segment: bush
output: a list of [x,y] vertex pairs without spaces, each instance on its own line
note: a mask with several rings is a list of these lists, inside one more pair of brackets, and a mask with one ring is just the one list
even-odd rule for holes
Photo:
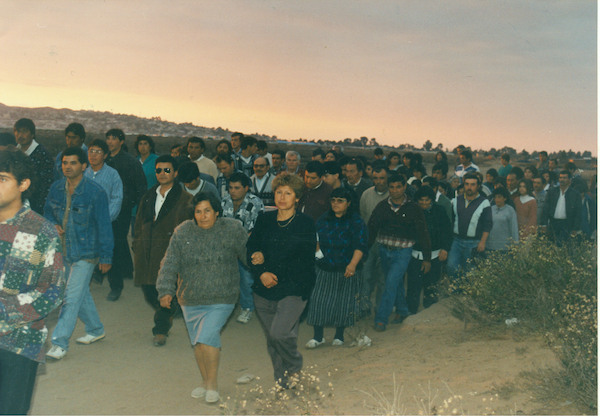
[[518,325],[532,332],[544,335],[556,352],[563,367],[560,377],[566,390],[587,406],[597,409],[597,249],[595,244],[579,240],[562,247],[556,246],[543,237],[534,237],[511,247],[507,252],[492,252],[484,259],[478,260],[472,269],[448,285],[452,313],[466,322],[471,321],[481,324],[501,324],[508,319],[517,318]]

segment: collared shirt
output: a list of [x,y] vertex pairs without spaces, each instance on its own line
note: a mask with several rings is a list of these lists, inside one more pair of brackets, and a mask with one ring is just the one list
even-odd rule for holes
[[[26,151],[23,152],[28,156],[32,156],[31,155],[36,148],[38,147],[39,143],[34,139],[33,138],[32,142]],[[22,150],[22,146],[19,144],[18,143],[17,148]]]
[[109,206],[109,214],[111,221],[115,221],[117,218],[120,212],[123,199],[123,184],[121,178],[115,169],[105,164],[102,167],[99,171],[94,171],[89,165],[84,172],[84,176],[96,182],[103,188],[107,195]]
[[165,201],[174,184],[164,193],[164,197],[161,193],[160,190],[161,190],[161,186],[156,187],[156,191],[157,197],[155,203],[154,216],[154,220],[156,220]]
[[228,218],[234,218],[240,221],[247,232],[251,232],[254,226],[259,213],[264,211],[264,204],[260,198],[248,192],[237,211],[234,210],[233,200],[229,194],[224,197],[222,201],[223,213],[223,217]]
[[559,195],[556,206],[554,214],[554,219],[567,219],[565,194],[568,188],[563,192],[561,188]]

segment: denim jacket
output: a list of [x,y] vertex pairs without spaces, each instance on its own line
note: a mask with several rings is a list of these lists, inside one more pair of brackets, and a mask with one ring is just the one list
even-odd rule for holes
[[[76,187],[72,196],[70,210],[64,236],[66,249],[64,256],[70,264],[78,261],[99,258],[100,264],[111,264],[114,244],[112,228],[109,214],[107,197],[102,187],[84,176]],[[62,225],[66,207],[66,177],[52,183],[46,202],[43,215],[55,225]]]

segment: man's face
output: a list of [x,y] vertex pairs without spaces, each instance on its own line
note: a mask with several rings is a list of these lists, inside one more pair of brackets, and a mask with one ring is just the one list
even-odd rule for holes
[[540,178],[534,178],[533,181],[533,185],[535,192],[540,192],[544,189],[544,185],[542,179]]
[[559,183],[560,187],[564,189],[565,188],[569,186],[571,182],[568,175],[566,174],[559,174]]
[[372,179],[376,190],[377,192],[382,193],[386,191],[388,187],[387,182],[387,172],[384,170],[382,170],[378,172],[374,171],[372,175]]
[[18,129],[14,129],[14,135],[17,143],[23,147],[24,148],[28,148],[31,144],[34,139],[34,136],[30,130],[25,128],[22,128]]
[[204,150],[201,145],[200,143],[189,142],[187,146],[187,151],[191,160],[195,160],[202,156]]
[[410,165],[411,159],[409,157],[403,156],[402,160],[404,165],[407,167],[411,166]]
[[418,200],[418,204],[421,209],[425,211],[431,208],[432,202],[431,198],[424,196],[426,197],[422,197]]
[[297,155],[293,154],[291,154],[286,156],[286,164],[288,168],[288,171],[293,172],[295,172],[298,167],[299,163]]
[[549,168],[549,170],[555,170],[557,167],[556,162],[553,160],[549,160],[548,164]]
[[224,154],[229,154],[229,148],[226,143],[221,143],[217,145],[216,150],[217,154],[226,155]]
[[357,164],[353,164],[349,163],[346,166],[346,170],[345,175],[349,183],[355,184],[356,183],[360,180],[362,176],[362,172],[358,170]]
[[439,181],[445,180],[444,179],[443,174],[441,170],[434,170],[432,173],[432,177]]
[[339,179],[339,174],[335,173],[337,174],[326,173],[322,178],[325,183],[326,183],[333,188],[334,187],[336,186]]
[[82,176],[84,171],[86,167],[86,163],[80,163],[78,157],[75,155],[70,155],[66,156],[63,156],[62,161],[62,168],[64,176],[68,179],[76,179]]
[[374,160],[383,160],[383,154],[375,154],[374,156]]
[[138,152],[142,155],[149,155],[151,150],[151,147],[149,142],[145,140],[143,140],[138,143]]
[[231,139],[231,144],[234,151],[238,151],[240,147],[241,142],[239,136],[232,136]]
[[539,156],[539,160],[542,162],[546,161],[548,158],[548,156],[544,154],[541,154],[540,152]]
[[277,169],[279,169],[282,165],[282,158],[279,154],[273,153],[272,155],[272,159],[273,167]]
[[19,184],[13,174],[8,172],[0,172],[0,212],[8,210],[20,207],[22,203],[22,199],[21,194],[27,190],[31,183],[29,179],[25,179]]
[[189,182],[183,184],[187,189],[194,190],[199,186],[200,182],[200,178],[198,177]]
[[157,163],[155,169],[157,181],[161,186],[167,186],[173,184],[178,173],[173,169],[173,165],[168,162]]
[[462,153],[459,157],[461,164],[465,166],[469,164],[470,164],[470,160],[468,160]]
[[477,195],[479,190],[478,180],[474,179],[467,179],[465,180],[464,181],[464,195],[467,197],[473,197]]
[[268,163],[266,159],[262,157],[256,158],[253,164],[253,169],[255,173],[258,178],[262,178],[268,171],[269,167]]
[[233,201],[240,201],[244,199],[248,191],[248,187],[246,187],[242,186],[241,182],[230,182],[229,187],[229,193]]
[[517,181],[516,174],[508,174],[506,180],[507,188],[509,191],[513,191],[517,186]]
[[330,152],[328,153],[327,153],[324,160],[327,161],[335,161],[336,159],[334,154]]
[[234,172],[235,168],[235,164],[233,162],[230,164],[224,161],[217,163],[217,167],[220,172],[222,173],[225,178],[229,178]]
[[88,159],[90,166],[94,169],[102,167],[107,156],[102,149],[96,146],[91,146],[93,147],[88,148]]
[[268,154],[267,148],[263,148],[261,149],[257,147],[256,153],[261,156],[266,156],[267,152]]
[[305,184],[308,189],[313,189],[317,187],[322,181],[322,178],[318,176],[316,172],[310,172],[306,171],[304,176]]
[[117,137],[113,136],[106,136],[106,141],[109,151],[111,154],[115,154],[119,153],[122,147],[122,142]]
[[172,157],[176,158],[181,156],[181,150],[182,150],[181,146],[177,147],[176,147],[172,149],[171,148],[171,153],[170,153]]
[[66,143],[67,147],[81,147],[83,143],[83,139],[79,136],[72,132],[70,132],[66,134]]
[[509,162],[509,161],[503,158],[501,158],[501,163],[503,166],[507,166]]
[[317,155],[313,155],[312,158],[313,161],[318,161],[322,163],[324,162],[323,158],[321,154],[315,154]]
[[404,184],[404,185],[400,182],[393,182],[388,185],[388,188],[391,200],[396,203],[402,202],[405,193],[406,187],[408,185]]

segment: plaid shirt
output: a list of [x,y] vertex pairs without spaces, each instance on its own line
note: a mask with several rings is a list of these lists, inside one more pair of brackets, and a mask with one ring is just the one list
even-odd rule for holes
[[264,204],[260,198],[248,192],[245,197],[237,212],[234,212],[234,205],[231,196],[228,194],[222,199],[223,217],[234,218],[240,221],[247,232],[251,232],[254,227],[258,214],[264,211]]

